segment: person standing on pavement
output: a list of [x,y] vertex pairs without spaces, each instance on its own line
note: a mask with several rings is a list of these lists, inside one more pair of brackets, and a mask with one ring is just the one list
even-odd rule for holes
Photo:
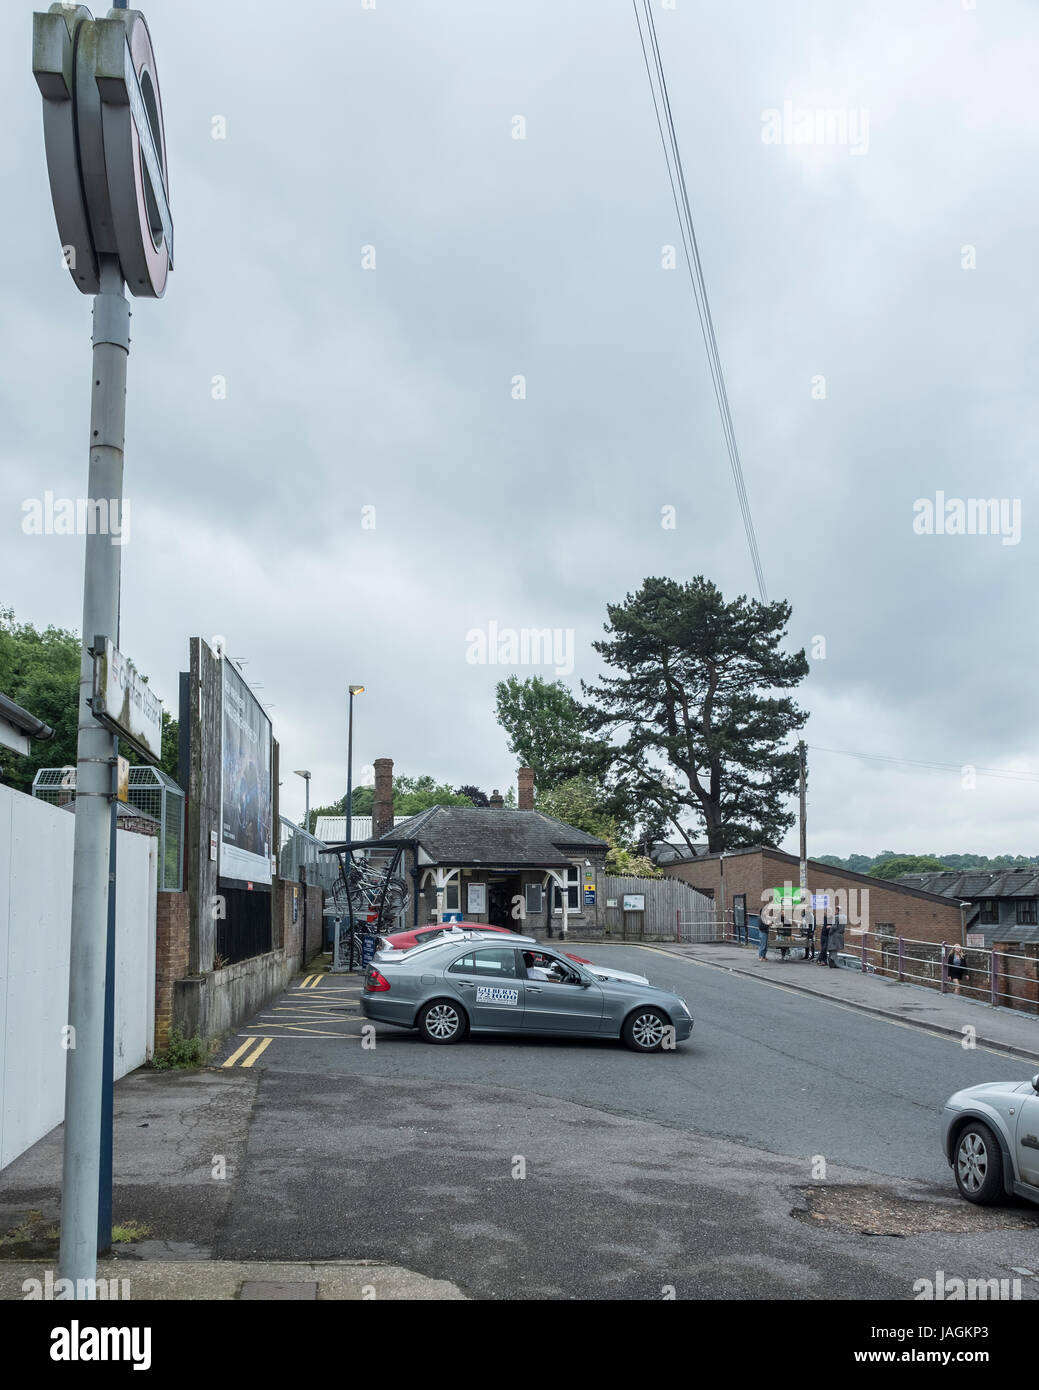
[[827,959],[828,943],[831,929],[825,911],[824,912],[820,935],[820,944],[816,963],[819,965],[826,965]]
[[844,914],[835,911],[834,918],[834,923],[831,927],[827,944],[826,960],[829,967],[834,969],[838,968],[838,954],[844,947]]
[[966,973],[966,963],[965,958],[958,948],[954,947],[948,959],[948,975],[953,984],[955,994],[959,995],[962,982]]
[[815,928],[814,913],[810,910],[802,909],[802,917],[800,927],[800,931],[805,943],[805,960],[811,960],[815,958],[814,938]]
[[763,960],[767,959],[768,936],[770,920],[770,915],[767,909],[763,909],[758,919],[758,959]]

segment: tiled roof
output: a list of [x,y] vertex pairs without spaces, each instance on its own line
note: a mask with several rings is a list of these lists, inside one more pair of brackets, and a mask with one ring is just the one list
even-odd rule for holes
[[1026,869],[974,870],[961,871],[951,870],[909,874],[900,876],[895,882],[936,894],[966,900],[982,898],[1039,897],[1039,867]]
[[604,852],[609,846],[593,836],[537,811],[466,807],[446,807],[436,806],[395,826],[384,838],[416,841],[434,864],[540,865],[559,866],[568,863],[571,854],[587,851]]

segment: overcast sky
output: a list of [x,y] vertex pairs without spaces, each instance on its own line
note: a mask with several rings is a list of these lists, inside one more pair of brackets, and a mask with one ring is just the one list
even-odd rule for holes
[[[573,630],[576,682],[592,678],[604,611],[651,574],[711,577],[730,598],[756,589],[687,276],[660,264],[678,229],[630,0],[425,0],[151,3],[146,6],[163,93],[178,260],[164,301],[134,300],[125,470],[132,538],[123,551],[122,645],[174,711],[190,636],[222,634],[269,709],[282,750],[282,813],[302,816],[303,784],[290,770],[309,767],[315,805],[344,792],[347,683],[367,685],[356,706],[355,769],[390,755],[400,771],[505,789],[516,765],[494,716],[494,686],[508,669],[466,661],[471,628]],[[655,16],[768,590],[792,602],[791,647],[827,643],[801,690],[809,745],[954,765],[945,772],[810,753],[809,852],[1036,852],[1035,782],[983,776],[964,788],[961,766],[1039,772],[1035,645],[1036,316],[1039,12],[1023,0],[876,0],[866,7],[800,0],[678,0]],[[25,499],[82,495],[86,482],[90,307],[61,266],[46,176],[39,97],[31,73],[31,5],[5,3],[0,21],[0,170],[4,191],[0,469],[0,597],[23,621],[80,628],[83,540],[22,534]],[[1019,537],[917,533],[913,503],[944,497],[1020,500]],[[775,143],[767,112],[845,111],[857,143]]]

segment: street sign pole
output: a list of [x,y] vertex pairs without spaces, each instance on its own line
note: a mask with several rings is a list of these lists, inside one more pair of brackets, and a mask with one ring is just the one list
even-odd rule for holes
[[[121,547],[97,527],[86,538],[72,906],[60,1262],[61,1276],[74,1281],[94,1279],[96,1272],[104,1062],[104,1040],[112,800],[117,740],[91,712],[94,683],[93,636],[102,633],[119,640]],[[125,408],[130,313],[117,256],[99,255],[100,291],[94,300],[88,497],[114,499],[122,515]]]
[[[78,291],[94,296],[88,499],[107,499],[108,515],[122,518],[123,451],[130,309],[123,289],[138,297],[161,298],[173,261],[173,233],[161,99],[150,35],[143,14],[118,0],[106,18],[94,19],[84,4],[57,4],[33,17],[33,72],[43,100],[44,136],[52,201],[65,265]],[[105,525],[94,524],[86,536],[78,740],[68,1021],[61,1041],[67,1049],[60,1261],[62,1277],[72,1280],[77,1297],[93,1298],[97,1246],[110,1220],[110,1158],[104,1162],[109,1192],[101,1203],[102,1143],[110,1156],[110,1127],[102,1141],[105,1085],[111,1086],[111,1047],[114,958],[114,820],[119,722],[108,707],[108,689],[96,689],[96,666],[111,672],[119,637],[121,547]],[[125,736],[133,743],[139,720],[128,691]]]

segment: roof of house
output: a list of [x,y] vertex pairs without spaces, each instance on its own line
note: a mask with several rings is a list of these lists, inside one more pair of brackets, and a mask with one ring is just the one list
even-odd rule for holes
[[709,842],[693,842],[691,856],[690,847],[685,840],[672,840],[653,842],[649,857],[654,862],[660,864],[706,855],[709,849]]
[[902,875],[896,882],[935,894],[966,900],[981,898],[1026,897],[1039,897],[1039,867],[1034,868],[989,870],[957,870],[935,871]]
[[33,715],[0,691],[0,719],[12,726],[18,733],[30,739],[47,740],[53,738],[55,730]]
[[[810,859],[805,862],[814,875],[836,875],[857,881],[875,890],[892,890],[932,900],[947,898],[947,894],[938,893],[902,880],[887,880]],[[760,854],[780,860],[789,865],[799,865],[798,856],[768,845],[749,845],[724,851],[724,859],[729,860],[748,855]],[[678,864],[700,864],[723,858],[723,852],[712,852],[706,854],[691,856],[687,855],[680,860],[661,862],[661,868],[666,870]]]
[[[988,928],[993,940],[1003,943],[1020,944],[1039,944],[1039,926],[1013,926],[1015,927],[998,929]],[[986,939],[986,945],[991,944]]]
[[394,826],[380,838],[392,843],[413,842],[418,844],[428,863],[457,866],[529,866],[563,867],[569,864],[574,854],[605,851],[609,845],[593,836],[538,811],[448,806],[435,806]]

